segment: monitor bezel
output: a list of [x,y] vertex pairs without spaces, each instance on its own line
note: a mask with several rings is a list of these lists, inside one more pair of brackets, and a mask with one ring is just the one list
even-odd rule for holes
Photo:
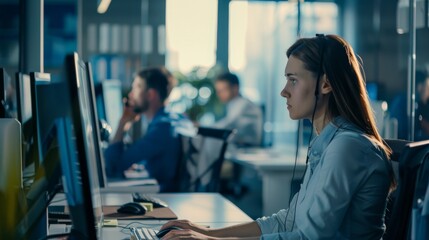
[[[43,159],[41,148],[39,131],[38,126],[38,120],[37,97],[37,85],[42,84],[50,84],[51,80],[50,74],[48,73],[30,72],[30,83],[31,101],[32,115],[31,124],[33,131],[33,140],[32,147],[37,151],[36,154],[35,159],[33,159],[34,163],[34,170],[36,174],[40,166]],[[26,161],[26,166],[28,166]]]

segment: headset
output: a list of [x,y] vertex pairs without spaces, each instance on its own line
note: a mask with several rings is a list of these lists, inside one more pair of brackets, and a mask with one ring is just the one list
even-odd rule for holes
[[[322,75],[323,77],[323,66],[324,56],[326,45],[327,39],[325,35],[323,34],[316,34],[316,40],[317,38],[320,42],[321,40],[320,47],[320,61],[316,82],[316,86],[314,94],[315,96],[315,102],[312,114],[311,121],[311,129],[310,136],[308,141],[308,145],[306,157],[306,164],[305,169],[300,181],[300,184],[302,184],[305,175],[308,168],[309,152],[311,148],[310,144],[312,139],[314,128],[314,119],[318,101],[319,97],[319,93],[320,79]],[[292,176],[292,181],[294,178],[296,169],[298,153],[298,143],[297,145],[297,150],[296,150],[294,166]],[[295,206],[293,219],[291,231],[294,228],[296,212],[296,209],[297,201],[299,197],[299,191],[298,191],[295,203]],[[291,194],[290,193],[289,200],[289,207],[292,200],[293,195]],[[289,209],[286,215],[285,222],[286,224],[290,210],[290,206]]]

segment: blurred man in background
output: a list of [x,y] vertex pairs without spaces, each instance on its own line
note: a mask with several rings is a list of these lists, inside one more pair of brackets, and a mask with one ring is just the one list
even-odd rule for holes
[[[105,152],[106,168],[106,173],[112,177],[122,177],[125,171],[137,165],[142,166],[149,173],[149,177],[157,179],[163,192],[174,191],[175,187],[174,179],[176,175],[176,171],[181,154],[180,139],[176,127],[182,121],[187,121],[183,116],[166,111],[165,106],[165,101],[170,91],[168,78],[163,70],[159,68],[148,68],[139,72],[135,77],[132,85],[132,89],[128,96],[116,133]],[[143,136],[130,144],[124,143],[124,138],[132,123],[139,120],[142,115],[148,120],[148,126]]]
[[215,81],[215,87],[216,93],[220,101],[226,104],[226,113],[225,117],[221,119],[214,124],[214,127],[228,129],[236,129],[237,132],[232,142],[238,146],[260,146],[262,139],[262,112],[260,107],[241,95],[239,89],[240,85],[238,77],[234,73],[227,72],[218,76]]
[[[415,117],[415,122],[414,141],[429,139],[429,77],[425,71],[418,70],[416,73],[415,84],[416,92]],[[402,92],[393,99],[389,107],[390,111],[390,117],[398,119],[398,139],[408,139],[408,134],[409,128],[407,110],[407,92]]]

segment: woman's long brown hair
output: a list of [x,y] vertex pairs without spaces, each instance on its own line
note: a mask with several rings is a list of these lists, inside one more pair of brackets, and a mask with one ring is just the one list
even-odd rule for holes
[[[330,117],[341,116],[354,124],[364,131],[384,152],[389,160],[392,152],[390,148],[384,142],[377,129],[375,120],[365,86],[365,82],[363,69],[352,48],[345,40],[336,35],[329,35],[325,36],[319,36],[312,38],[303,38],[298,40],[287,50],[287,57],[293,56],[301,60],[304,64],[306,68],[316,76],[321,70],[320,77],[325,73],[332,89],[332,96],[329,97],[328,104],[328,109]],[[391,184],[390,189],[393,190],[396,186],[396,182],[391,168]]]

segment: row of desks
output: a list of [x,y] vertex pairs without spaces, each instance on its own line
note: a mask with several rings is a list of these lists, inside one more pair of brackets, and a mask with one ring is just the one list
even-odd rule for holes
[[[154,196],[166,202],[172,211],[177,215],[179,219],[187,219],[198,224],[205,225],[215,228],[224,227],[246,222],[252,221],[252,219],[236,206],[218,193],[175,193],[173,194],[154,194]],[[118,220],[119,227],[102,227],[102,239],[129,239],[129,232],[119,226],[126,226],[131,223],[134,226],[140,226],[158,228],[168,221],[165,220]],[[130,193],[102,193],[102,202],[104,206],[113,206],[120,205],[132,201],[132,197]],[[64,232],[67,226],[55,224],[50,226],[50,234]],[[58,194],[54,200],[55,205],[65,205],[66,201],[57,201],[65,198],[64,194]]]

